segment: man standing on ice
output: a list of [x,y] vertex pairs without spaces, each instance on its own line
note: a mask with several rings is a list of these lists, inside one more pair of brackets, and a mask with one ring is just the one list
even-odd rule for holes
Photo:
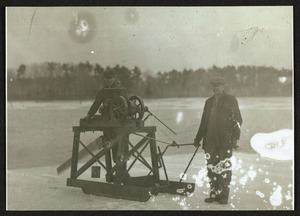
[[[113,161],[118,165],[115,176],[111,175],[111,173],[107,172],[106,179],[107,182],[110,182],[121,183],[121,179],[125,176],[128,176],[128,173],[126,169],[126,163],[120,164],[118,163],[121,159],[128,151],[128,141],[129,137],[127,136],[123,136],[121,140],[112,149]],[[107,88],[119,88],[119,84],[116,81],[115,71],[105,71],[103,74],[104,82],[104,86],[98,93],[86,116],[83,119],[88,120],[92,118],[96,113],[100,107],[104,102],[104,90]],[[104,135],[103,139],[107,141],[111,141],[117,137],[118,133],[112,128],[105,128],[107,129],[103,129],[103,135]],[[104,115],[108,115],[108,110],[106,110],[101,114]],[[109,154],[110,156],[110,153],[106,153]]]
[[232,155],[232,150],[237,147],[237,141],[240,135],[240,127],[242,123],[242,119],[237,100],[235,97],[224,92],[224,88],[226,84],[226,80],[222,77],[215,77],[209,82],[212,86],[214,94],[213,96],[206,100],[199,129],[194,141],[195,148],[199,146],[202,139],[203,143],[202,147],[205,152],[207,170],[207,174],[209,179],[211,192],[209,198],[205,198],[205,202],[210,203],[214,201],[218,202],[221,204],[227,204],[229,195],[231,176],[232,175],[231,168],[231,163],[230,159]]

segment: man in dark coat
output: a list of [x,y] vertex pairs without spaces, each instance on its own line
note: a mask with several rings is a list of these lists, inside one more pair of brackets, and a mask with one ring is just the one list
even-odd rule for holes
[[[96,114],[96,113],[101,105],[105,102],[104,99],[104,89],[107,88],[117,88],[119,87],[117,83],[116,84],[116,79],[114,71],[106,71],[103,73],[104,83],[104,88],[100,89],[96,96],[96,97],[93,103],[84,119],[89,119]],[[104,112],[104,114],[108,114],[108,112],[106,109],[107,112]]]
[[[103,110],[101,114],[101,115],[105,115],[108,116],[108,104],[104,104],[106,102],[104,99],[104,92],[105,88],[119,88],[119,86],[117,82],[116,83],[116,79],[114,71],[105,71],[103,75],[104,81],[104,88],[100,89],[96,97],[87,114],[87,115],[83,118],[87,120],[92,118],[96,113],[99,109],[103,103]],[[118,143],[118,144],[113,147],[112,150],[113,161],[118,164],[118,163],[118,160],[120,160],[124,154],[128,152],[128,141],[129,137],[127,136],[123,136],[119,142]],[[126,163],[125,163],[120,167],[118,166],[118,168],[116,172],[115,178],[109,173],[107,173],[106,178],[107,181],[110,182],[114,181],[118,183],[123,176],[128,176],[128,174],[126,170]],[[105,141],[111,141],[117,137],[118,136],[117,131],[112,128],[105,128],[107,129],[103,129],[103,138]]]
[[225,79],[221,77],[215,77],[210,82],[213,88],[214,95],[206,100],[200,126],[194,142],[195,147],[200,146],[200,141],[203,140],[202,148],[204,149],[207,162],[207,174],[209,178],[211,191],[209,197],[204,200],[209,203],[216,201],[222,204],[228,204],[229,188],[232,174],[231,169],[231,163],[230,159],[232,155],[232,150],[237,147],[237,141],[240,136],[240,127],[242,123],[242,119],[237,100],[235,97],[224,92],[224,87],[226,83]]

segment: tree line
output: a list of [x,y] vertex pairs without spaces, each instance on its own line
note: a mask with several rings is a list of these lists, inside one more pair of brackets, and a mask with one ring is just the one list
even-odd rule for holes
[[144,98],[190,97],[207,97],[211,95],[211,88],[209,82],[212,76],[223,76],[227,81],[226,91],[237,96],[252,97],[275,96],[292,96],[292,71],[285,69],[276,69],[272,67],[258,66],[227,66],[222,68],[215,66],[208,69],[204,69],[200,68],[196,70],[190,69],[184,69],[183,71],[173,70],[165,72],[158,72],[155,76],[150,74],[146,75],[137,67],[131,69],[124,66],[104,67],[98,64],[93,65],[88,62],[75,64],[50,62],[46,62],[41,64],[21,65],[15,70],[9,69],[7,72],[7,100],[78,100],[93,99],[97,93],[103,86],[103,73],[106,71],[114,71],[118,81],[123,87],[127,88],[128,95],[138,95]]

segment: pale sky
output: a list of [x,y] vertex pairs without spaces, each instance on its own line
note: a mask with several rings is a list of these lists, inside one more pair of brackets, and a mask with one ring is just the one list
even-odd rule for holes
[[[132,69],[137,65],[142,71],[150,70],[155,73],[159,71],[164,72],[174,69],[178,70],[189,69],[208,68],[214,65],[221,67],[228,65],[238,66],[243,65],[272,66],[279,69],[283,68],[292,69],[293,61],[293,6],[264,6],[260,7],[7,7],[7,68],[17,67],[21,64],[39,63],[52,61],[62,63],[76,63],[89,61],[92,65],[97,63],[104,67],[118,64]],[[81,23],[81,30],[73,30],[69,33],[71,26]],[[75,39],[71,36],[78,37],[79,41]],[[84,24],[79,20],[85,20]]]

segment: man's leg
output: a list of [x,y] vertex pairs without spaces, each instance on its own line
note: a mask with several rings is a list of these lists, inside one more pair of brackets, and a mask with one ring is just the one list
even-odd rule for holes
[[219,177],[218,181],[220,192],[219,197],[219,201],[223,204],[227,204],[228,202],[229,195],[230,189],[230,184],[232,173],[231,169],[226,171],[222,172]]
[[[111,156],[111,152],[109,149],[109,151],[105,153],[105,159],[107,171],[106,176],[106,181],[109,182],[113,182],[113,176],[111,172],[110,171],[112,168],[112,161]],[[107,141],[108,142],[111,141],[111,131],[109,130],[104,130],[103,133],[103,140],[102,140],[104,144],[105,146]]]
[[211,148],[205,151],[205,155],[207,163],[207,177],[209,178],[210,190],[210,194],[209,198],[206,198],[205,201],[206,202],[210,203],[217,200],[218,198],[217,192],[218,190],[218,176],[216,173],[216,169],[215,165],[217,164],[218,160],[217,156],[216,158],[216,153],[215,149]]
[[115,151],[115,162],[117,166],[116,174],[115,177],[116,183],[121,183],[124,179],[124,177],[129,177],[129,175],[127,171],[127,160],[125,160],[125,157],[129,150],[128,148],[129,136],[130,135],[124,135],[118,143],[117,145],[117,149]]
[[219,169],[218,181],[219,195],[219,202],[222,204],[227,204],[228,202],[230,187],[231,178],[232,174],[232,164],[230,159],[232,155],[232,150],[228,150],[224,151],[223,150],[219,152],[220,159],[221,159],[218,165]]

